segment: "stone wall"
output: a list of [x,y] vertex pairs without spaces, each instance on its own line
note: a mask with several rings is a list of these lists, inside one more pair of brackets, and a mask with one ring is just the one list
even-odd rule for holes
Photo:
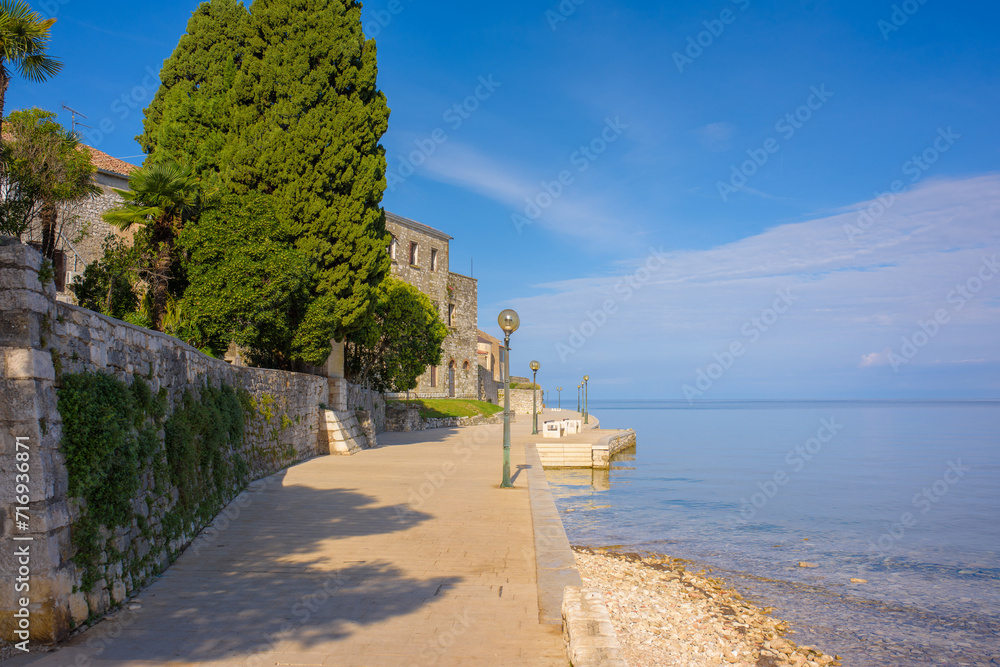
[[446,428],[490,424],[501,424],[503,420],[503,412],[488,417],[480,415],[467,417],[420,418],[419,408],[396,404],[392,404],[387,411],[387,430],[391,432],[408,432],[439,428]]
[[495,379],[493,372],[480,365],[478,372],[478,380],[479,400],[488,402],[498,404],[499,388],[503,384]]
[[[93,179],[100,189],[100,194],[94,197],[81,199],[59,205],[58,210],[58,224],[62,231],[62,238],[57,239],[56,248],[64,251],[68,279],[66,285],[70,284],[73,275],[82,273],[86,265],[102,257],[102,245],[106,237],[110,235],[131,239],[132,232],[123,232],[104,221],[102,217],[103,213],[121,203],[121,198],[113,189],[128,189],[128,177],[102,172],[95,172]],[[41,241],[41,225],[36,221],[25,231],[24,241]]]
[[[168,532],[162,524],[178,503],[178,490],[170,483],[153,485],[154,470],[140,470],[143,481],[133,506],[145,509],[144,519],[111,531],[102,528],[105,550],[99,566],[100,577],[89,593],[82,592],[82,568],[73,562],[72,524],[80,517],[80,503],[68,497],[68,474],[60,446],[62,426],[56,391],[63,375],[85,371],[107,372],[129,384],[142,377],[156,395],[162,388],[171,415],[187,390],[197,395],[201,387],[225,383],[247,394],[248,409],[244,440],[236,453],[247,463],[251,479],[267,475],[293,463],[326,452],[319,424],[320,404],[329,399],[330,390],[326,377],[234,366],[205,355],[177,339],[137,327],[55,300],[54,285],[41,286],[38,275],[42,257],[29,247],[0,238],[0,493],[6,510],[0,515],[0,536],[9,546],[15,537],[29,538],[31,587],[27,606],[33,642],[56,642],[91,615],[101,613],[147,583],[189,543],[208,519],[194,520]],[[5,637],[11,637],[15,612],[23,606],[14,592],[13,548],[0,552],[0,625]],[[27,525],[19,524],[13,503],[20,452],[26,450],[30,473]],[[159,447],[163,448],[163,429],[159,430]]]
[[367,417],[371,421],[376,433],[386,432],[386,401],[384,395],[362,386],[347,382],[347,410],[364,411],[368,413]]
[[[543,406],[543,389],[538,389],[534,390],[528,389],[511,389],[510,405],[511,411],[515,414],[532,414],[533,394],[535,394],[537,399],[535,405],[538,412],[541,413]],[[498,405],[504,405],[504,391],[501,387],[498,391]]]

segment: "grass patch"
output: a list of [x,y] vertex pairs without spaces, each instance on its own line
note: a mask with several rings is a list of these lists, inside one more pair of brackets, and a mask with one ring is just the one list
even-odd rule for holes
[[421,418],[465,417],[470,416],[490,416],[502,411],[502,407],[491,403],[472,399],[415,399],[411,400],[392,401],[396,403],[418,407]]
[[510,389],[524,389],[529,390],[533,389],[537,390],[541,388],[538,384],[529,382],[525,383],[516,382],[512,381],[510,384]]

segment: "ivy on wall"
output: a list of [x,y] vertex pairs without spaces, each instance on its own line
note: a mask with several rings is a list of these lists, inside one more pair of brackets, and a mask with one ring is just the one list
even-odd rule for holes
[[[167,396],[164,388],[154,395],[145,381],[137,376],[130,385],[105,372],[85,372],[63,376],[58,391],[58,407],[63,423],[61,446],[67,464],[69,497],[81,499],[79,516],[72,526],[72,540],[76,552],[73,559],[82,572],[80,589],[90,592],[103,575],[101,566],[122,562],[122,575],[138,576],[149,565],[159,563],[171,541],[206,524],[248,482],[249,470],[241,455],[248,400],[224,382],[219,388],[203,385],[196,394],[186,390],[177,408],[167,417]],[[125,554],[117,550],[109,538],[117,529],[134,530],[151,543],[141,559],[133,543]],[[177,488],[178,500],[168,510],[159,499],[172,497],[171,488]],[[136,500],[145,502],[150,519],[135,511]],[[158,507],[163,517],[150,526]]]

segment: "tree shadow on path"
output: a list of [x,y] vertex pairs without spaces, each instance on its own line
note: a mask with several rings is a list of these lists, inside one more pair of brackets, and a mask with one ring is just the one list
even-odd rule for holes
[[283,472],[256,482],[227,507],[164,574],[121,611],[67,643],[62,650],[46,655],[38,664],[80,664],[80,655],[96,660],[207,661],[240,661],[255,653],[283,651],[291,645],[303,650],[350,637],[361,628],[414,612],[462,581],[458,576],[420,578],[408,577],[399,566],[375,554],[358,556],[357,543],[350,549],[337,547],[340,539],[403,532],[433,517],[401,505],[380,505],[372,496],[342,489],[318,489],[300,485],[282,486]]

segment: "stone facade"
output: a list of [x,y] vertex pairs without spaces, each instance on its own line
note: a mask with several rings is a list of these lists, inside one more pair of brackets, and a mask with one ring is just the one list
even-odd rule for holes
[[478,366],[479,384],[479,400],[488,402],[498,404],[499,394],[499,387],[503,386],[502,382],[498,382],[494,377],[493,373],[482,366]]
[[[390,244],[391,269],[394,276],[416,287],[431,299],[449,330],[448,335],[442,345],[443,350],[441,366],[431,368],[419,377],[417,387],[409,392],[409,397],[430,398],[455,397],[478,398],[480,394],[477,355],[478,336],[477,321],[477,283],[475,279],[449,271],[449,242],[452,237],[421,223],[386,212],[386,227],[392,238]],[[396,393],[390,397],[406,397]]]
[[[529,389],[511,389],[510,408],[512,413],[532,415],[533,393],[535,396],[535,406],[537,411],[541,413],[543,406],[543,392],[540,388],[535,390]],[[501,387],[498,391],[498,405],[503,405],[504,401],[504,391]]]
[[[244,438],[233,451],[247,464],[250,480],[263,477],[312,456],[330,453],[331,446],[350,437],[368,447],[374,438],[346,405],[349,399],[384,411],[384,403],[340,379],[266,369],[239,367],[207,356],[174,337],[137,327],[57,300],[53,283],[40,284],[41,255],[25,245],[0,237],[0,496],[6,499],[0,518],[0,539],[11,545],[13,536],[30,537],[31,589],[29,609],[33,642],[57,641],[92,615],[99,615],[148,582],[190,543],[208,518],[168,530],[165,522],[177,505],[179,493],[172,483],[157,484],[153,467],[140,469],[141,484],[133,503],[137,513],[132,523],[110,531],[102,528],[103,549],[99,566],[100,577],[88,593],[81,592],[83,571],[73,560],[72,529],[81,512],[78,500],[68,497],[68,475],[61,446],[62,426],[56,391],[64,374],[91,371],[108,372],[130,385],[141,377],[156,395],[162,388],[170,415],[188,390],[197,396],[203,386],[225,384],[246,393]],[[13,549],[0,552],[0,626],[5,637],[12,637],[14,614],[21,606],[15,593]],[[17,525],[13,504],[20,443],[27,447],[30,475],[27,531]],[[336,402],[341,410],[320,408]]]
[[[114,190],[129,190],[128,177],[137,167],[114,158],[93,148],[87,148],[91,151],[92,161],[97,170],[92,178],[101,191],[96,196],[65,203],[59,206],[57,224],[61,232],[56,244],[58,269],[57,284],[61,291],[72,282],[73,277],[83,272],[86,265],[100,258],[104,241],[108,235],[117,236],[131,241],[132,231],[123,232],[104,221],[102,217],[103,213],[121,203],[122,199]],[[22,238],[27,243],[41,243],[41,227],[36,220],[25,232]]]
[[481,330],[477,330],[477,356],[479,364],[490,373],[494,381],[503,383],[503,363],[505,350],[501,341],[485,332]]

